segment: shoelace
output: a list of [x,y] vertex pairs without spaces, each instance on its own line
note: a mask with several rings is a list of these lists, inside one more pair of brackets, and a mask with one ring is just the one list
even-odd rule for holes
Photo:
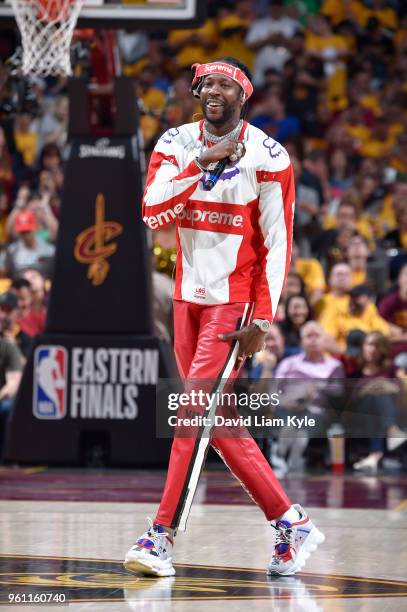
[[285,544],[289,546],[291,545],[292,531],[292,527],[285,527],[282,525],[276,526],[278,525],[270,524],[276,531],[275,551],[276,551],[278,555],[283,554],[279,552],[280,550],[284,551],[285,550],[278,547],[282,544]]
[[152,539],[153,542],[155,547],[159,547],[162,546],[162,542],[159,538],[165,537],[165,538],[169,537],[169,534],[165,532],[160,533],[154,529],[154,524],[151,518],[147,517],[148,524],[148,528],[147,532],[148,536]]

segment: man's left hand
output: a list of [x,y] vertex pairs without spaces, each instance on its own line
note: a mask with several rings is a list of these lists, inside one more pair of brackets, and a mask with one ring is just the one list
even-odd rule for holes
[[255,353],[261,350],[264,346],[264,341],[266,333],[261,331],[258,326],[252,323],[252,324],[234,332],[225,334],[219,334],[218,338],[226,342],[237,340],[239,343],[239,350],[237,360],[242,361],[246,356],[250,357]]

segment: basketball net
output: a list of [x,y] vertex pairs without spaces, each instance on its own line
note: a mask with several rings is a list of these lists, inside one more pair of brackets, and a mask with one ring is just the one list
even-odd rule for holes
[[70,59],[70,47],[74,29],[83,4],[84,0],[10,0],[21,35],[23,52],[22,74],[27,75],[38,75],[42,76],[55,75],[68,75],[72,74]]

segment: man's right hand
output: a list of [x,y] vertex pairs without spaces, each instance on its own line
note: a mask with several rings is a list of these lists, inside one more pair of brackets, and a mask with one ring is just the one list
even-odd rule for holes
[[236,152],[238,140],[226,139],[218,143],[202,152],[198,159],[199,163],[205,168],[211,163],[216,162],[230,156]]

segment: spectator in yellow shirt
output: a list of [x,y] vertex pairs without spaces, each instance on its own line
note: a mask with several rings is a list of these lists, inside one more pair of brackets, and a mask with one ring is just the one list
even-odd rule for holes
[[362,145],[360,150],[362,155],[365,156],[377,158],[382,158],[387,156],[392,150],[396,143],[396,137],[389,128],[388,122],[383,116],[377,119],[376,124],[372,130],[367,140]]
[[388,250],[389,248],[407,250],[407,209],[405,197],[402,197],[395,199],[394,204],[395,214],[397,222],[396,228],[392,231],[386,234],[383,239],[383,244]]
[[[329,240],[330,234],[328,233],[345,228],[352,229],[354,234],[358,233],[367,240],[370,248],[374,248],[373,234],[370,219],[361,214],[362,202],[361,194],[356,188],[351,188],[344,193],[336,212],[336,216],[333,214],[327,214],[323,221],[323,230],[325,230]],[[323,231],[322,235],[326,233]]]
[[398,136],[397,144],[394,148],[389,162],[390,166],[396,169],[399,174],[404,175],[407,179],[407,133],[404,132]]
[[368,11],[368,18],[376,18],[382,26],[395,30],[397,27],[398,20],[397,19],[397,15],[395,10],[389,6],[388,0],[371,0],[372,10]]
[[349,292],[352,286],[352,274],[350,266],[346,263],[338,263],[332,267],[329,277],[329,291],[315,304],[314,309],[315,316],[321,323],[324,318],[332,319],[339,313],[347,313],[349,302]]
[[143,133],[144,143],[147,149],[149,144],[157,134],[161,127],[160,118],[165,106],[166,100],[166,96],[162,90],[153,85],[157,75],[157,71],[154,65],[147,64],[141,70],[137,80],[136,90],[137,96],[141,104],[144,111],[140,120],[140,126]]
[[17,151],[22,155],[23,161],[26,166],[33,166],[36,158],[38,142],[38,135],[32,128],[32,116],[26,113],[17,116],[15,120],[14,139]]
[[213,20],[209,19],[200,27],[192,29],[174,30],[170,32],[168,40],[171,49],[176,55],[177,63],[180,68],[190,69],[192,63],[205,63],[212,60],[216,55],[215,50],[219,40],[217,29]]
[[336,217],[332,214],[326,217],[323,224],[323,230],[313,242],[313,250],[318,256],[318,258],[325,258],[329,267],[346,259],[346,249],[352,236],[358,233],[362,235],[373,245],[371,229],[362,218],[358,219],[359,210],[355,203],[349,199],[346,192],[343,199],[339,205],[336,213]]
[[352,104],[359,104],[365,112],[369,110],[374,117],[378,117],[383,113],[380,104],[379,94],[373,90],[371,85],[373,76],[370,68],[366,67],[365,69],[360,71],[356,74],[348,85],[348,92],[349,98]]
[[380,210],[378,214],[376,213],[375,217],[372,217],[372,225],[374,229],[375,237],[377,239],[381,239],[387,233],[392,229],[396,228],[396,221],[394,209],[394,195],[391,193],[386,195],[383,199],[382,205]]
[[324,0],[320,10],[321,14],[329,18],[334,25],[337,25],[345,20],[351,21],[363,27],[366,23],[369,13],[368,9],[363,4],[360,0]]
[[404,111],[403,104],[401,100],[391,100],[391,97],[388,101],[383,99],[382,105],[385,110],[390,133],[396,140],[397,138],[396,145],[399,143],[399,137],[406,136],[406,123],[407,115],[404,117]]
[[367,262],[370,252],[367,241],[361,235],[356,235],[350,239],[346,254],[348,263],[351,269],[352,287],[363,284],[367,281]]
[[219,43],[216,52],[216,56],[223,57],[233,56],[246,65],[251,71],[253,68],[254,54],[245,43],[245,39],[248,28],[253,19],[251,8],[251,4],[243,0],[239,0],[233,8],[222,8],[217,22],[219,37]]
[[344,104],[346,97],[347,73],[347,69],[345,61],[349,53],[346,39],[334,33],[327,19],[319,15],[312,15],[308,21],[308,29],[306,33],[306,51],[322,61],[327,88],[327,102],[330,110],[338,110],[344,108]]
[[[344,315],[348,312],[350,299],[349,293],[352,287],[352,272],[350,266],[346,263],[337,263],[332,269],[329,278],[329,292],[324,295],[314,307],[314,312],[316,317],[324,328],[329,327],[336,318]],[[372,301],[367,308],[371,311],[373,317],[377,308]]]
[[322,267],[319,261],[314,258],[303,258],[299,257],[299,250],[295,240],[293,243],[291,265],[294,270],[302,279],[304,283],[307,296],[311,305],[315,304],[323,295],[326,287],[325,275]]
[[349,292],[350,299],[348,309],[345,313],[336,313],[332,319],[329,319],[325,316],[321,324],[331,338],[333,344],[328,348],[332,351],[344,352],[346,345],[346,338],[349,332],[354,329],[358,329],[366,333],[377,331],[381,331],[384,335],[389,336],[390,330],[388,323],[379,315],[377,309],[372,300],[372,290],[366,285],[358,285]]

